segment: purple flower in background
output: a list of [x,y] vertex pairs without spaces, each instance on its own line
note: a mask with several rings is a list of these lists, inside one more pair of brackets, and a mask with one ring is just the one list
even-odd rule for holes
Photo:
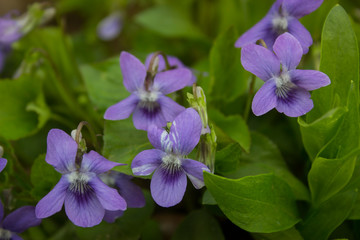
[[[121,196],[125,199],[128,208],[141,208],[145,206],[145,199],[143,194],[141,188],[132,182],[131,179],[134,177],[119,172],[113,171],[108,172],[100,175],[101,180],[105,183],[111,187],[116,188]],[[118,217],[122,216],[124,211],[119,210],[117,211],[110,211],[106,210],[104,218],[105,222],[113,223]]]
[[18,209],[14,211],[8,215],[4,218],[4,208],[2,203],[0,200],[0,240],[21,240],[22,238],[16,234],[21,233],[31,227],[37,226],[41,223],[41,219],[38,219],[35,215],[35,207],[31,206],[25,206]]
[[250,44],[242,48],[241,57],[241,61],[244,68],[266,82],[256,94],[253,100],[252,107],[254,114],[258,116],[264,114],[274,108],[290,117],[297,117],[305,114],[313,108],[313,103],[311,99],[310,91],[326,86],[330,84],[330,80],[327,75],[321,72],[313,70],[298,70],[296,69],[302,57],[302,48],[298,40],[289,33],[284,33],[276,39],[273,48],[275,54],[271,51],[261,46],[254,44]]
[[168,121],[173,121],[176,116],[185,109],[185,108],[174,101],[165,95],[174,92],[183,88],[191,81],[191,71],[185,68],[176,69],[157,73],[151,82],[144,80],[148,76],[144,65],[134,56],[126,52],[122,52],[120,56],[120,65],[123,77],[123,82],[126,88],[131,94],[129,97],[114,105],[109,107],[104,114],[104,118],[108,120],[120,120],[128,118],[132,112],[133,114],[133,121],[135,128],[143,130],[147,130],[150,125],[154,124],[157,126],[161,127],[165,126]]
[[3,169],[6,167],[7,163],[7,160],[3,158],[0,158],[0,172],[4,170]]
[[154,172],[151,182],[151,194],[157,204],[164,207],[170,207],[175,205],[181,201],[185,193],[187,182],[187,175],[196,189],[204,187],[203,175],[203,171],[210,171],[204,164],[197,161],[186,158],[199,142],[202,126],[201,120],[197,112],[193,109],[189,108],[176,117],[172,124],[169,132],[161,128],[154,126],[149,127],[148,136],[151,143],[156,149],[146,150],[138,154],[134,159],[131,166],[134,174],[140,176],[149,175]]
[[[189,69],[191,72],[191,69],[187,67],[177,58],[176,57],[167,55],[167,59],[171,69],[175,69],[184,68]],[[162,72],[167,70],[166,68],[166,64],[163,56],[159,54],[158,59],[159,57],[158,72]],[[148,69],[152,56],[155,54],[153,53],[152,53],[148,55],[145,62],[145,65]],[[192,73],[192,76],[191,80],[188,84],[188,86],[192,86],[196,81],[197,80],[196,76]]]
[[120,12],[115,12],[100,21],[97,27],[97,34],[99,38],[105,41],[109,41],[115,39],[120,33],[122,29],[123,25],[123,21],[122,16]]
[[270,10],[264,18],[239,38],[235,44],[235,46],[240,48],[250,43],[254,43],[258,40],[263,39],[269,49],[271,49],[277,37],[283,33],[288,32],[294,36],[300,43],[303,50],[303,54],[307,53],[309,48],[313,42],[312,38],[308,30],[302,25],[298,19],[314,11],[322,4],[323,0],[277,0],[273,5]]
[[104,217],[106,210],[114,211],[126,209],[126,202],[119,194],[117,190],[109,187],[99,179],[99,175],[121,164],[109,161],[94,151],[83,154],[80,166],[75,161],[78,150],[78,145],[73,138],[60,129],[51,129],[48,135],[47,142],[47,147],[46,162],[54,167],[56,171],[60,172],[62,176],[60,180],[57,184],[44,198],[40,200],[36,207],[36,216],[39,218],[45,218],[50,216],[61,210],[64,203],[66,213],[70,220],[76,225],[83,227],[91,227],[100,223]]

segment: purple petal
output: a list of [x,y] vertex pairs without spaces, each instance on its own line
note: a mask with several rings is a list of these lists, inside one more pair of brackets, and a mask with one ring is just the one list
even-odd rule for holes
[[328,85],[331,83],[329,77],[325,74],[319,71],[313,70],[292,70],[294,71],[290,71],[290,75],[291,81],[299,87],[300,87],[306,90],[311,91]]
[[62,176],[60,180],[56,185],[45,197],[40,200],[36,206],[35,211],[37,217],[40,218],[46,218],[60,211],[64,202],[65,198],[66,192],[69,186],[69,183],[66,177],[67,176]]
[[77,152],[77,144],[72,137],[63,131],[59,129],[51,129],[48,134],[47,141],[47,145],[46,162],[53,166],[58,172],[62,173],[66,173],[70,171],[75,168],[75,159]]
[[192,79],[192,72],[188,69],[184,68],[180,68],[180,69],[169,70],[164,72],[160,72],[155,75],[154,81],[153,88],[157,89],[164,94],[168,94],[174,92],[183,88],[189,84],[189,83]]
[[16,210],[11,213],[6,217],[5,218],[3,222],[3,228],[11,231],[16,233],[20,233],[31,227],[35,226],[40,225],[41,221],[41,219],[37,218],[35,215],[35,207],[33,206],[25,206]]
[[145,206],[145,199],[142,191],[140,187],[135,184],[131,181],[132,177],[121,173],[118,173],[116,177],[116,183],[115,183],[121,196],[125,199],[128,208],[140,208]]
[[121,210],[123,211],[126,210],[127,205],[124,198],[120,196],[117,190],[108,186],[97,177],[90,179],[89,185],[93,188],[97,197],[104,209],[112,211]]
[[105,158],[93,150],[88,153],[85,153],[82,160],[81,169],[84,172],[93,172],[97,174],[98,174],[111,170],[113,167],[122,165],[126,165],[127,164],[122,164],[115,162],[110,161]]
[[65,201],[65,210],[68,217],[75,225],[82,227],[91,227],[99,224],[102,220],[105,214],[105,210],[98,199],[93,191],[89,191],[84,193],[74,193],[70,191],[67,191]]
[[105,210],[105,214],[103,220],[109,223],[114,223],[116,219],[122,216],[124,212],[124,211],[119,210],[117,211],[113,211]]
[[6,167],[7,163],[7,160],[3,158],[0,158],[0,172],[4,170],[3,169]]
[[[186,66],[177,58],[176,57],[167,55],[167,59],[169,63],[170,67],[182,68]],[[162,55],[158,55],[159,60],[158,67],[157,71],[160,72],[166,70],[166,66],[165,61]],[[152,57],[155,54],[153,53],[152,53],[147,56],[145,63],[146,68],[148,68]]]
[[121,14],[119,12],[115,12],[105,18],[98,24],[97,29],[97,33],[99,38],[105,41],[113,40],[114,39],[118,36],[121,31],[123,26]]
[[133,92],[139,89],[143,88],[144,82],[146,75],[146,70],[144,65],[134,56],[127,52],[123,51],[120,56],[120,65],[123,77],[123,82],[125,87],[129,92]]
[[143,176],[150,175],[155,169],[159,167],[162,162],[162,157],[164,154],[164,152],[160,150],[156,149],[153,149],[149,150],[145,150],[136,155],[132,162],[131,167],[134,175],[141,176]]
[[291,70],[296,69],[296,68],[300,62],[303,54],[303,50],[301,45],[300,43],[295,37],[288,33],[283,33],[285,34],[280,35],[276,40],[273,47],[273,50],[277,56],[281,63],[286,69],[284,70]]
[[182,162],[182,166],[187,176],[188,176],[192,183],[195,188],[198,189],[202,188],[204,186],[203,171],[211,172],[207,166],[200,162],[190,159],[183,159]]
[[150,125],[155,125],[159,127],[164,127],[167,123],[165,118],[160,108],[160,107],[155,108],[151,110],[149,110],[146,108],[142,107],[138,105],[135,109],[133,115],[133,122],[136,129],[143,130],[147,131]]
[[294,36],[300,43],[303,49],[303,54],[304,54],[308,53],[309,49],[313,42],[311,35],[309,32],[297,19],[294,18],[289,21],[288,32]]
[[283,3],[283,5],[286,10],[289,14],[289,15],[293,16],[297,18],[300,18],[311,13],[321,6],[323,0],[285,0]]
[[280,71],[280,63],[277,57],[269,50],[261,46],[254,44],[249,44],[242,48],[241,55],[241,62],[244,68],[258,77],[263,80],[266,81],[273,77],[273,75],[279,75]]
[[313,107],[313,102],[310,98],[311,96],[309,92],[304,89],[300,88],[296,88],[288,92],[288,96],[286,99],[278,98],[276,107],[277,111],[281,112],[290,117],[298,117],[305,114],[310,111]]
[[18,40],[22,35],[20,31],[20,25],[14,20],[7,18],[1,18],[0,21],[0,44],[3,45],[10,45],[14,42]]
[[198,143],[200,139],[201,132],[202,126],[201,120],[199,115],[193,108],[188,108],[177,116],[172,124],[170,131],[170,138],[173,145],[173,151],[182,155],[188,155],[195,147]]
[[159,205],[163,207],[170,207],[175,205],[179,203],[182,199],[184,195],[186,188],[187,182],[186,175],[181,169],[177,170],[160,167],[155,172],[152,177],[151,183],[150,187],[152,196],[155,202]]
[[137,105],[139,101],[138,96],[134,94],[132,94],[127,98],[126,98],[118,103],[109,107],[106,111],[104,115],[104,119],[109,120],[120,120],[128,118],[132,112],[133,112]]
[[176,102],[170,98],[165,96],[161,96],[158,100],[159,104],[160,104],[162,113],[164,117],[167,122],[172,122],[175,118],[177,116],[186,109],[184,107],[180,105]]
[[160,128],[155,125],[151,125],[148,129],[148,138],[153,147],[157,149],[162,149],[162,138],[168,137],[168,135],[167,131],[162,128]]
[[258,91],[255,95],[252,104],[252,110],[255,115],[258,116],[262,115],[266,113],[275,107],[276,107],[277,101],[276,90],[276,86],[275,81],[272,79],[268,81],[264,83],[264,84]]
[[23,240],[23,238],[22,238],[16,234],[15,233],[11,233],[11,240]]

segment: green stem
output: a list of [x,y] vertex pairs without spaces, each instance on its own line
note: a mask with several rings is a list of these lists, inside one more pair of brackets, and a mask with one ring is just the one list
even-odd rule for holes
[[244,120],[247,121],[248,119],[249,114],[251,106],[252,99],[254,94],[254,89],[256,78],[256,76],[254,75],[252,75],[250,84],[249,89],[248,95],[245,108],[244,115]]

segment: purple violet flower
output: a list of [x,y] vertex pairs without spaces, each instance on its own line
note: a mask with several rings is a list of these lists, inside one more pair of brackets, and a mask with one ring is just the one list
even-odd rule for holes
[[114,39],[119,35],[121,31],[123,26],[123,22],[121,13],[119,12],[115,12],[100,21],[97,27],[97,34],[100,39],[105,41],[109,41]]
[[242,48],[241,57],[241,61],[244,68],[266,82],[256,94],[252,103],[252,109],[254,114],[258,116],[264,114],[274,108],[288,116],[293,117],[297,117],[305,114],[313,108],[313,102],[310,98],[310,91],[326,86],[330,84],[330,80],[328,76],[320,71],[310,70],[297,70],[296,68],[300,62],[302,57],[302,48],[298,40],[289,33],[284,33],[276,39],[273,48],[275,54],[271,51],[261,46],[254,44],[250,44]]
[[[134,177],[119,172],[113,171],[108,171],[110,172],[100,174],[100,179],[109,186],[117,189],[119,193],[125,200],[128,208],[141,208],[145,206],[145,199],[143,194],[141,188],[132,182],[131,179]],[[122,216],[124,211],[121,210],[113,211],[106,210],[105,213],[104,219],[106,222],[113,223],[117,218]]]
[[4,219],[4,208],[2,203],[0,200],[0,239],[3,240],[11,239],[12,240],[22,240],[22,238],[16,234],[21,233],[31,227],[37,226],[41,223],[41,219],[38,219],[35,215],[35,207],[31,206],[24,206],[14,211],[8,215]]
[[183,88],[191,81],[191,71],[185,68],[176,69],[157,73],[154,78],[149,80],[147,72],[144,65],[134,56],[126,52],[122,52],[120,56],[120,65],[123,76],[123,82],[126,88],[131,94],[129,97],[112,106],[109,107],[104,114],[104,118],[108,120],[120,120],[128,118],[132,112],[133,114],[133,122],[136,129],[147,130],[150,125],[154,124],[159,127],[164,127],[168,121],[173,121],[176,116],[186,109],[165,95],[174,92]]
[[312,38],[308,30],[302,25],[298,19],[314,11],[322,4],[323,0],[277,0],[264,18],[239,38],[235,44],[235,47],[241,48],[250,43],[254,43],[258,40],[263,39],[270,50],[272,50],[272,47],[277,37],[283,33],[288,32],[294,36],[300,43],[303,50],[303,54],[307,53],[309,48],[313,42]]
[[[186,66],[177,58],[176,57],[167,55],[167,59],[171,69],[175,69],[184,68],[189,69],[191,72],[191,69]],[[160,72],[166,71],[166,64],[163,56],[161,55],[158,56],[159,60],[158,67],[157,71]],[[153,53],[152,53],[148,55],[145,62],[145,65],[148,69],[152,56],[155,54]],[[195,83],[197,79],[195,75],[192,72],[192,77],[190,82],[189,82],[187,86],[191,86]]]
[[2,172],[4,168],[5,168],[7,164],[7,160],[4,158],[0,158],[0,172]]
[[131,166],[134,175],[141,176],[149,175],[154,172],[151,182],[151,193],[153,198],[157,204],[163,207],[170,207],[175,205],[181,201],[185,193],[187,182],[187,175],[196,189],[200,189],[204,186],[203,175],[203,171],[211,171],[204,164],[194,160],[186,158],[199,142],[202,126],[201,120],[197,112],[194,109],[190,108],[178,115],[172,123],[169,132],[153,125],[149,128],[148,137],[151,143],[156,149],[146,150],[138,154],[134,159]]
[[99,175],[121,164],[109,161],[95,151],[91,151],[83,154],[80,166],[75,160],[77,156],[78,146],[74,139],[63,131],[58,129],[51,129],[48,135],[47,142],[47,147],[46,162],[54,167],[56,171],[60,172],[62,176],[60,180],[54,188],[43,198],[39,202],[36,207],[36,216],[39,218],[46,218],[60,211],[65,204],[65,211],[70,220],[77,226],[86,227],[91,227],[100,223],[104,217],[106,210],[114,211],[126,209],[126,202],[119,194],[117,190],[109,187],[99,179]]

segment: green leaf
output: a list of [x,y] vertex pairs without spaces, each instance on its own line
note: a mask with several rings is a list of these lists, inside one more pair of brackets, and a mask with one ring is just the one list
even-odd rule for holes
[[132,119],[130,118],[124,120],[118,121],[105,121],[104,138],[104,142],[103,155],[111,161],[128,164],[125,166],[120,166],[113,169],[132,175],[131,164],[134,157],[143,150],[147,149],[151,149],[152,147],[148,140],[146,131],[137,130],[133,125]]
[[176,231],[174,235],[171,239],[173,240],[192,239],[220,240],[225,239],[219,224],[213,216],[209,214],[206,210],[202,209],[203,210],[197,210],[190,213],[183,221],[179,226]]
[[211,194],[208,189],[206,190],[205,191],[203,195],[202,202],[202,204],[207,205],[217,205],[216,201]]
[[243,118],[239,115],[233,115],[227,116],[223,115],[220,111],[213,109],[212,109],[208,111],[209,117],[210,120],[213,121],[217,128],[216,127],[216,132],[221,131],[228,135],[230,138],[239,143],[242,148],[247,152],[249,152],[251,140],[250,135],[250,133],[247,125]]
[[252,236],[253,236],[255,240],[304,240],[300,233],[299,232],[295,227],[293,227],[289,229],[284,231],[272,233],[253,233]]
[[295,225],[299,220],[294,196],[291,189],[284,181],[272,174],[266,174],[246,177],[236,180],[229,179],[204,172],[204,178],[205,184],[223,212],[233,223],[247,231],[251,232],[268,233],[276,232],[288,229]]
[[181,37],[193,39],[201,39],[206,37],[203,34],[191,21],[189,16],[175,8],[170,6],[164,5],[160,5],[148,9],[136,15],[135,21],[142,26],[166,37]]
[[240,61],[240,50],[235,48],[234,49],[234,44],[239,35],[235,29],[236,28],[229,28],[228,30],[218,36],[214,43],[210,53],[210,75],[212,87],[208,98],[211,100],[223,100],[229,103],[244,93],[247,88],[249,75],[242,67]]

